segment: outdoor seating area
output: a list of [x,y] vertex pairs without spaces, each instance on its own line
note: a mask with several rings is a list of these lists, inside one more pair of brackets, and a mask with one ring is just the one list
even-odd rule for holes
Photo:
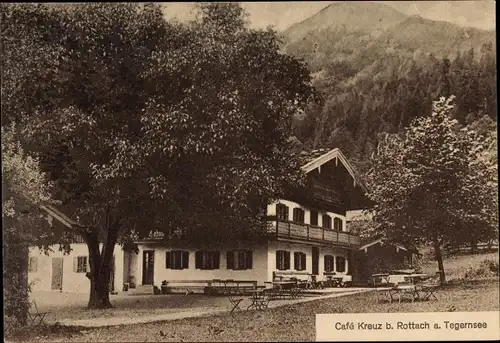
[[248,294],[257,287],[257,281],[249,280],[218,279],[212,280],[173,280],[163,281],[161,287],[161,293],[164,294],[176,293],[180,291],[187,294],[192,293],[202,293],[210,295]]
[[208,285],[209,289],[207,294],[214,295],[228,295],[249,294],[257,288],[257,281],[249,280],[244,280],[222,279],[213,279]]
[[432,299],[438,300],[436,293],[439,287],[439,280],[437,277],[431,278],[427,274],[418,273],[404,274],[404,281],[394,282],[394,279],[391,280],[391,275],[381,274],[376,274],[375,277],[386,281],[381,283],[382,287],[382,290],[376,292],[378,301],[380,302],[385,300],[391,303],[397,300],[400,304],[402,300],[407,299],[412,302],[419,301],[426,301]]
[[330,287],[348,287],[352,286],[352,276],[348,275],[340,275],[334,272],[323,272],[324,280],[321,285],[325,288]]

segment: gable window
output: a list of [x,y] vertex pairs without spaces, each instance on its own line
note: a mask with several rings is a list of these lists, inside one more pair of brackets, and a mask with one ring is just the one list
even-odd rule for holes
[[183,269],[189,269],[189,252],[187,251],[175,250],[171,251],[167,251],[166,254],[166,268],[169,269],[174,269],[178,270]]
[[311,210],[310,213],[310,224],[316,226],[318,226],[318,211],[314,210]]
[[301,252],[295,252],[294,255],[294,269],[298,271],[301,271],[306,269],[306,254]]
[[237,270],[241,270],[252,269],[252,251],[246,250],[237,250],[233,251],[228,251],[226,256],[227,258],[227,269]]
[[304,220],[305,214],[304,210],[300,208],[294,208],[293,211],[293,221],[295,222],[302,223],[306,222]]
[[334,270],[334,257],[331,255],[325,255],[324,258],[324,271],[327,272],[333,272]]
[[338,231],[342,231],[343,223],[342,219],[336,217],[333,221],[334,225],[334,230]]
[[28,268],[28,272],[37,272],[37,269],[38,261],[37,257],[30,257],[29,260]]
[[79,256],[75,258],[76,264],[75,272],[78,273],[86,273],[88,270],[88,260],[87,256]]
[[336,271],[339,272],[345,272],[346,258],[345,258],[341,256],[336,256]]
[[332,221],[330,216],[325,214],[322,217],[322,227],[324,228],[331,229],[332,227]]
[[288,206],[281,204],[277,204],[276,207],[276,211],[277,219],[280,220],[288,221],[289,219],[289,210]]
[[219,269],[220,267],[220,252],[218,251],[197,251],[195,255],[195,267],[196,269],[207,270]]
[[276,251],[276,269],[279,270],[286,270],[290,269],[290,252],[288,251],[287,251],[280,250]]

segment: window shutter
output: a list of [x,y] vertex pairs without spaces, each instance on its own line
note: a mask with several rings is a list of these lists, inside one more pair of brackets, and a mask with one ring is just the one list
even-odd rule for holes
[[171,267],[171,253],[170,251],[166,251],[165,256],[165,267],[166,269],[170,269]]
[[73,260],[73,272],[77,273],[75,272],[77,272],[78,261],[78,257],[74,257]]
[[213,269],[219,269],[220,267],[220,251],[216,251],[215,253],[214,251]]
[[252,269],[252,265],[253,261],[252,256],[252,251],[248,251],[250,250],[246,251],[246,268],[248,269]]
[[294,255],[294,268],[295,270],[299,270],[299,258],[300,256],[298,252],[295,252]]
[[195,269],[201,269],[201,252],[199,251],[198,250],[195,254]]
[[187,251],[183,251],[182,254],[182,268],[187,269],[189,269],[189,252]]
[[276,269],[278,270],[282,269],[280,265],[280,257],[281,251],[276,251]]
[[287,270],[290,269],[290,253],[289,251],[285,251],[285,268],[283,269]]
[[285,214],[285,220],[287,220],[288,222],[289,218],[289,208],[288,206],[284,206]]
[[227,251],[226,257],[227,261],[227,269],[234,269],[234,251]]

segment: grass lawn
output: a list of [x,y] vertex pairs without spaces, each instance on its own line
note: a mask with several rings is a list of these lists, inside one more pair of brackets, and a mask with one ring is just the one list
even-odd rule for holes
[[91,342],[114,341],[142,342],[147,341],[175,342],[184,341],[188,342],[197,341],[315,341],[315,314],[324,313],[376,313],[399,312],[439,312],[462,311],[484,311],[499,310],[499,283],[496,279],[462,283],[453,283],[438,291],[439,300],[411,303],[378,303],[374,292],[365,293],[337,298],[325,299],[260,311],[242,312],[232,316],[228,314],[186,319],[166,322],[93,329],[63,328],[49,327],[37,332],[31,329],[29,334],[16,339],[27,341]]
[[49,312],[44,321],[50,324],[56,323],[58,321],[69,319],[76,320],[81,319],[123,317],[150,316],[178,312],[184,312],[192,310],[199,311],[205,309],[221,309],[230,308],[230,304],[227,297],[217,297],[202,295],[185,295],[181,294],[175,295],[111,295],[110,300],[114,308],[99,310],[95,309],[91,310],[87,309],[88,298],[89,294],[80,294],[45,292],[34,292],[30,297],[36,301],[39,312]]
[[[444,257],[444,267],[447,280],[464,279],[469,268],[478,268],[482,261],[486,260],[499,262],[499,256],[498,252],[493,252],[489,253],[485,252],[472,255],[468,253],[448,256]],[[438,270],[437,263],[431,256],[424,256],[424,260],[422,266],[422,272],[432,275]]]

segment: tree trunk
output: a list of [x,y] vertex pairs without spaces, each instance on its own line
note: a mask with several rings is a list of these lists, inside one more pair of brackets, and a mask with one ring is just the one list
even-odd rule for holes
[[29,306],[28,277],[28,270],[29,250],[27,245],[19,238],[17,234],[9,232],[13,234],[4,234],[4,268],[3,272],[4,288],[4,308],[5,316],[13,319],[18,325],[23,326],[27,325]]
[[439,275],[440,279],[440,284],[444,284],[446,281],[444,269],[443,259],[441,251],[441,246],[440,242],[436,241],[434,244],[434,247],[435,257],[438,264]]
[[99,246],[99,242],[96,232],[92,233],[87,236],[87,243],[89,252],[90,273],[86,273],[90,281],[90,293],[88,305],[88,308],[93,309],[98,309],[111,308],[112,306],[109,300],[109,296],[111,269],[111,265],[115,246],[117,239],[116,229],[110,229],[107,236],[101,253]]
[[470,238],[472,239],[470,241],[471,249],[471,254],[475,254],[476,250],[476,241],[474,236]]

